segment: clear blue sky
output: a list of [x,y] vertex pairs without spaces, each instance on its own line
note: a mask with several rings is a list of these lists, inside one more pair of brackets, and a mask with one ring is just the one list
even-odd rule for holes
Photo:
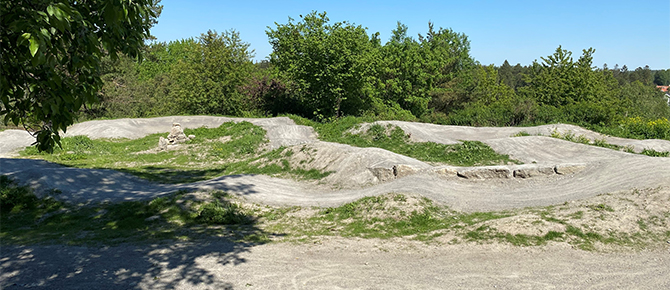
[[198,36],[209,29],[220,31],[234,29],[239,32],[243,41],[248,42],[255,51],[257,61],[264,59],[272,52],[265,32],[268,26],[275,27],[275,22],[282,24],[287,22],[289,16],[295,19],[312,11],[326,11],[331,22],[348,21],[368,28],[368,33],[380,32],[382,41],[387,41],[398,20],[408,25],[410,35],[425,34],[428,21],[434,22],[436,27],[451,28],[455,31],[466,34],[471,42],[471,55],[482,64],[500,65],[506,58],[512,65],[519,63],[526,65],[541,57],[552,54],[559,45],[573,52],[573,57],[578,58],[582,50],[591,47],[595,48],[594,65],[601,67],[606,62],[611,69],[615,64],[626,65],[631,69],[648,65],[653,69],[670,69],[670,0],[638,1],[593,1],[589,0],[573,1],[399,1],[392,0],[380,1],[231,1],[199,0],[185,1],[163,0],[164,10],[152,32],[161,41],[169,41]]

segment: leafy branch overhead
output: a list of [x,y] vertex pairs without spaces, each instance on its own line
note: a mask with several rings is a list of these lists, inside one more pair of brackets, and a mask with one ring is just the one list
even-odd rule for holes
[[108,55],[116,60],[118,54],[139,57],[145,40],[150,36],[149,31],[161,9],[156,0],[121,1],[80,1],[68,2],[19,0],[1,2],[0,37],[2,60],[2,73],[1,92],[2,106],[0,116],[4,115],[4,122],[24,126],[36,136],[39,150],[51,151],[60,141],[59,131],[65,131],[74,121],[81,106],[97,102],[97,92],[102,86],[100,75],[101,59]]

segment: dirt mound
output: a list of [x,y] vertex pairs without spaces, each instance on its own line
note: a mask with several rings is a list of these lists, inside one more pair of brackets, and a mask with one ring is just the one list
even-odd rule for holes
[[[263,128],[268,132],[266,136],[269,140],[271,149],[313,142],[318,140],[312,127],[296,125],[291,119],[286,117],[266,118],[236,118],[205,116],[171,116],[154,118],[138,119],[95,120],[75,124],[68,129],[64,137],[84,135],[92,139],[107,138],[121,138],[136,139],[152,134],[170,132],[173,123],[179,123],[182,128],[194,129],[202,127],[215,128],[226,122],[241,122],[246,121]],[[16,156],[16,152],[32,144],[35,140],[30,134],[23,130],[5,130],[0,133],[0,157],[9,157]]]
[[316,142],[292,147],[294,154],[288,159],[292,167],[306,169],[315,169],[333,172],[321,181],[325,183],[330,184],[343,188],[354,188],[366,185],[375,184],[389,179],[385,179],[385,173],[393,174],[394,167],[405,165],[418,169],[427,169],[432,167],[424,162],[379,148],[361,148],[343,144],[324,142]]
[[608,143],[624,147],[631,146],[635,152],[640,152],[644,149],[652,149],[658,151],[670,151],[670,141],[654,139],[648,140],[638,140],[613,137],[605,135],[582,128],[578,126],[566,124],[554,124],[529,127],[477,127],[442,125],[401,121],[377,121],[372,123],[365,123],[350,132],[355,133],[366,131],[373,125],[378,124],[384,126],[397,126],[410,135],[410,139],[416,142],[432,142],[444,144],[454,144],[459,143],[459,140],[468,140],[481,141],[488,144],[490,140],[505,138],[524,133],[535,136],[551,136],[552,134],[582,136],[592,141],[597,140],[604,140]]
[[[468,168],[435,167],[414,159],[377,148],[359,148],[346,145],[318,141],[312,128],[296,125],[289,118],[252,119],[197,116],[183,116],[145,119],[124,119],[86,122],[78,124],[68,130],[68,135],[86,135],[92,138],[138,138],[152,133],[169,131],[172,123],[180,123],[184,128],[214,127],[228,121],[248,121],[264,128],[273,147],[288,146],[295,153],[287,158],[293,167],[334,171],[321,182],[329,186],[317,186],[312,182],[304,182],[259,175],[232,175],[189,184],[169,185],[153,183],[117,171],[67,168],[42,161],[0,158],[0,174],[9,175],[25,183],[39,185],[46,190],[56,188],[62,192],[59,198],[79,202],[115,201],[148,199],[181,189],[192,190],[223,190],[265,204],[334,206],[366,196],[380,195],[391,192],[420,194],[463,211],[495,210],[556,204],[594,196],[604,193],[635,188],[651,188],[670,185],[670,159],[633,154],[541,136],[509,137],[521,131],[546,134],[556,130],[571,130],[575,135],[595,133],[574,126],[558,124],[526,128],[477,128],[391,121],[379,123],[399,126],[416,141],[428,141],[448,144],[464,140],[477,140],[487,143],[495,150],[538,168],[523,168],[528,175],[545,172],[532,178],[508,178],[517,168],[509,165],[504,178],[467,179],[455,174]],[[32,142],[26,132],[8,130],[0,133],[3,141],[0,145],[0,157]],[[670,142],[662,140],[632,140],[622,139],[624,143],[658,144],[655,150],[663,150]],[[580,170],[554,174],[546,170],[564,164],[580,164]]]

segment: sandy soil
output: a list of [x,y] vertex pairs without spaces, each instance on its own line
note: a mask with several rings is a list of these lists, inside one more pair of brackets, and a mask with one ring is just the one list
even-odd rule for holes
[[317,244],[296,246],[289,243],[258,245],[235,244],[218,241],[161,245],[94,248],[65,246],[42,246],[4,247],[0,261],[3,269],[0,279],[0,287],[7,289],[33,288],[38,289],[666,289],[670,288],[670,249],[652,252],[626,253],[592,253],[568,248],[563,244],[554,244],[540,248],[524,248],[495,244],[429,245],[399,240],[366,240],[334,238],[323,240]]
[[[212,240],[208,242],[149,245],[127,245],[99,248],[64,246],[3,246],[0,250],[0,289],[36,288],[41,289],[326,289],[537,289],[666,289],[670,288],[670,243],[650,252],[594,253],[573,249],[563,242],[541,247],[516,247],[498,244],[427,244],[399,239],[390,240],[323,238],[318,243],[298,246],[288,243],[254,245]],[[476,128],[401,122],[394,122],[418,141],[431,141],[449,144],[463,140],[478,140],[488,144],[497,151],[527,163],[546,164],[578,163],[586,165],[583,170],[573,174],[528,178],[472,180],[435,174],[428,170],[405,177],[382,182],[369,173],[370,166],[408,164],[422,168],[424,163],[380,149],[365,150],[317,141],[312,128],[295,125],[289,118],[241,119],[196,116],[94,121],[77,124],[68,130],[68,135],[87,135],[93,138],[137,138],[148,134],[168,131],[174,121],[185,127],[215,126],[230,120],[247,120],[266,129],[272,147],[293,146],[297,149],[306,144],[324,152],[317,166],[331,166],[342,180],[359,178],[365,186],[341,189],[309,183],[257,175],[226,176],[192,184],[168,185],[153,183],[116,171],[68,168],[42,161],[12,158],[18,149],[30,145],[32,139],[24,132],[9,129],[0,134],[0,174],[9,175],[42,190],[57,188],[62,191],[58,198],[79,202],[114,201],[148,199],[182,189],[202,190],[221,189],[241,196],[250,202],[283,205],[337,205],[366,196],[392,192],[420,194],[458,210],[469,211],[508,209],[576,202],[575,211],[581,209],[579,199],[600,199],[609,203],[608,196],[599,194],[649,188],[668,188],[670,184],[670,158],[655,158],[627,153],[540,136],[509,137],[521,131],[549,135],[552,130],[567,130],[579,135],[602,137],[596,133],[569,125],[553,125],[525,128]],[[666,151],[670,151],[670,142],[662,140],[633,140],[605,137],[609,143]],[[491,225],[510,233],[521,232],[534,219],[531,213],[507,221],[494,221]],[[668,199],[654,200],[641,193],[633,204],[649,212],[667,208]],[[615,219],[622,228],[636,221],[613,215],[606,227],[612,227]],[[626,213],[627,203],[614,203],[617,213]]]

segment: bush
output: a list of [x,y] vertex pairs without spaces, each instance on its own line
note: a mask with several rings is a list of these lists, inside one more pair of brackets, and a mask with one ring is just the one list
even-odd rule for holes
[[625,118],[620,124],[620,128],[631,137],[645,139],[661,139],[670,140],[670,122],[667,118],[662,118],[654,120],[650,120],[639,117]]

